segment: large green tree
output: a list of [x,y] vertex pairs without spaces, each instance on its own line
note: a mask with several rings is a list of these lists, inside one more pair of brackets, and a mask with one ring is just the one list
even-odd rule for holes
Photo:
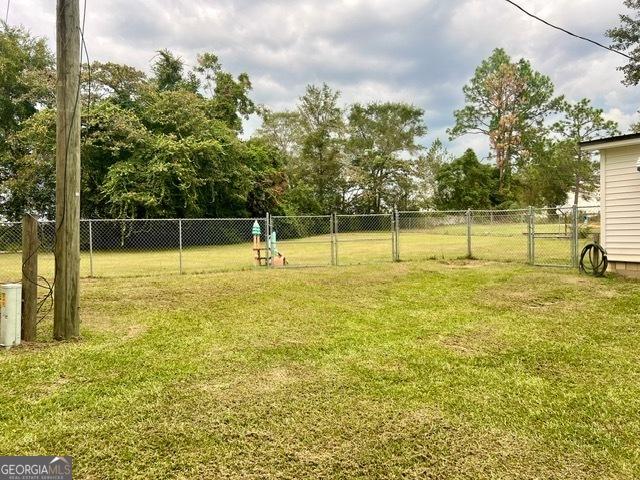
[[463,88],[466,106],[454,112],[456,124],[448,131],[452,139],[468,134],[481,134],[487,136],[490,141],[491,150],[500,174],[499,190],[508,189],[514,161],[522,151],[528,135],[538,135],[548,115],[557,111],[560,107],[562,99],[554,97],[554,86],[548,77],[534,70],[529,61],[522,59],[514,62],[503,49],[498,48],[494,50],[491,56],[480,64],[471,80]]
[[450,163],[445,164],[440,167],[436,175],[436,194],[434,200],[436,208],[443,210],[486,209],[493,207],[492,196],[496,186],[496,176],[494,172],[494,167],[481,163],[472,149],[467,149],[464,154]]
[[208,106],[210,116],[224,122],[238,132],[242,132],[242,121],[256,112],[256,106],[249,96],[252,86],[248,74],[242,72],[235,79],[231,73],[224,71],[218,57],[210,51],[198,56],[198,62],[194,72],[200,76],[199,82],[203,91],[210,99]]
[[531,139],[527,146],[529,158],[519,166],[518,176],[513,180],[516,185],[517,200],[521,206],[554,207],[565,205],[574,180],[573,176],[575,157],[575,143],[571,140],[558,140],[545,135]]
[[246,144],[245,159],[244,163],[249,167],[251,174],[251,181],[247,199],[247,213],[252,216],[264,216],[267,212],[278,216],[287,213],[286,194],[289,188],[285,167],[287,157],[267,142],[257,139],[250,139]]
[[[25,125],[38,110],[52,105],[54,101],[55,78],[53,57],[44,40],[32,36],[22,28],[11,27],[3,23],[0,26],[0,217],[16,218],[26,211],[33,211],[43,205],[49,199],[48,194],[39,192],[37,185],[45,189],[50,182],[44,182],[42,159],[28,148],[36,139],[32,136],[20,137],[20,132]],[[32,186],[28,183],[33,179]]]
[[209,99],[189,89],[166,89],[147,92],[137,117],[142,128],[140,135],[145,139],[139,147],[110,166],[101,189],[113,216],[154,217],[234,216],[247,214],[247,199],[252,187],[252,172],[247,163],[247,147],[237,136],[237,132],[222,120],[214,118],[209,107]]
[[51,109],[46,109],[35,114],[23,122],[19,131],[11,135],[10,142],[12,146],[8,155],[4,158],[9,160],[10,174],[0,180],[0,216],[13,220],[18,220],[26,213],[48,217],[52,217],[55,213],[55,124],[56,118],[55,111]]
[[620,25],[607,31],[606,34],[612,41],[612,47],[624,51],[631,57],[625,65],[619,68],[624,74],[624,84],[636,86],[640,81],[640,0],[625,0],[624,5],[631,10],[632,14],[624,14],[620,15]]
[[342,209],[344,202],[344,191],[343,178],[344,160],[343,149],[345,126],[342,109],[338,103],[340,93],[323,84],[322,86],[308,86],[298,105],[300,136],[300,154],[291,178],[292,188],[298,191],[295,195],[312,194],[305,199],[306,207],[312,209],[308,213],[326,213]]
[[371,213],[378,213],[396,206],[407,209],[416,185],[414,180],[418,154],[424,148],[417,141],[428,132],[423,120],[423,109],[404,103],[371,103],[366,105],[356,104],[352,105],[348,116],[348,133],[347,148],[350,167],[351,179],[355,188],[354,200],[360,212]]
[[200,86],[200,81],[193,72],[189,72],[185,73],[185,65],[183,59],[177,56],[167,49],[163,49],[156,52],[155,60],[152,66],[156,88],[160,91],[187,90],[195,93]]
[[[247,142],[239,138],[242,120],[254,107],[247,95],[250,87],[249,79],[241,75],[237,80],[223,71],[215,56],[209,53],[199,57],[201,67],[185,74],[182,60],[167,51],[161,51],[156,60],[151,79],[132,67],[110,63],[94,63],[83,77],[82,156],[82,215],[86,217],[144,217],[243,216],[260,213],[269,208],[278,213],[286,185],[282,158],[276,150],[256,142]],[[7,173],[0,183],[0,215],[18,219],[25,209],[46,216],[52,216],[54,203],[55,115],[54,105],[43,101],[33,105],[19,122],[15,121],[5,145],[11,146],[11,155],[4,155],[1,167]],[[27,81],[17,74],[16,83]],[[21,48],[27,48],[32,44],[25,41]]]
[[440,168],[446,164],[451,162],[452,158],[443,143],[440,139],[436,139],[424,154],[419,157],[416,164],[415,179],[415,206],[418,208],[433,208],[437,186],[436,178]]
[[288,157],[293,160],[299,158],[301,151],[302,134],[301,127],[301,117],[299,112],[287,110],[275,112],[265,109],[261,112],[262,118],[262,124],[257,130],[254,136],[261,139],[277,148],[283,155]]
[[113,102],[125,107],[133,107],[140,98],[143,91],[149,88],[147,76],[141,71],[131,66],[108,62],[97,62],[85,65],[82,74],[82,80],[83,100],[86,108],[89,103],[108,99]]
[[571,179],[570,191],[573,195],[573,203],[578,204],[581,197],[588,197],[598,190],[599,183],[599,165],[593,154],[581,151],[580,142],[588,141],[603,137],[612,136],[620,133],[616,122],[604,118],[603,110],[592,106],[591,101],[586,98],[574,103],[564,102],[562,107],[563,117],[554,125],[554,129],[562,138],[571,142],[573,149],[569,151],[572,160],[566,163]]

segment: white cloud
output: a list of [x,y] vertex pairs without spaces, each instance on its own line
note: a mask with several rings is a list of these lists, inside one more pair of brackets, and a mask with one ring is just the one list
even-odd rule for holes
[[[453,121],[452,111],[463,104],[461,89],[479,62],[498,46],[505,48],[512,56],[529,58],[535,68],[551,77],[560,93],[574,100],[587,97],[625,128],[635,120],[635,113],[640,105],[640,89],[621,86],[621,74],[616,69],[625,59],[539,24],[503,1],[463,0],[452,2],[429,0],[158,0],[114,0],[107,2],[87,0],[88,10],[86,30],[87,43],[92,58],[131,64],[148,71],[156,49],[170,48],[192,63],[198,51],[215,51],[225,67],[236,73],[247,71],[253,82],[255,100],[275,109],[291,107],[303,92],[306,84],[325,82],[343,91],[343,101],[396,100],[412,102],[424,108],[431,133],[427,139],[448,138],[445,131]],[[605,43],[604,31],[618,22],[617,15],[623,11],[622,0],[519,0],[524,7],[548,20]],[[48,0],[23,0],[11,4],[10,23],[22,23],[35,34],[54,38],[55,2]],[[451,143],[452,150],[459,153],[469,146],[486,153],[488,143],[482,137],[468,136]]]
[[604,117],[609,120],[612,120],[618,123],[620,129],[623,133],[627,133],[630,131],[631,125],[640,121],[639,115],[635,112],[630,114],[624,112],[618,108],[613,108],[603,113]]

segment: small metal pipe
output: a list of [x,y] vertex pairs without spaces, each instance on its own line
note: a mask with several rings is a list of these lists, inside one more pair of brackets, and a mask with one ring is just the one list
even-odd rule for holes
[[472,237],[471,214],[471,209],[466,210],[467,235],[467,256],[468,258],[472,258]]
[[93,242],[92,225],[92,221],[90,220],[88,221],[89,229],[89,250],[90,258],[89,256],[90,273],[90,277],[94,277],[93,264]]
[[178,219],[179,231],[179,274],[183,274],[183,248],[182,227],[182,219]]

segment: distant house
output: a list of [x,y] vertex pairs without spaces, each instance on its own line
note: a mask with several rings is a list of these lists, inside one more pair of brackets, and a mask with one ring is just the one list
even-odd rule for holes
[[640,277],[640,134],[630,134],[581,143],[582,150],[589,152],[599,151],[601,159],[601,243],[607,251],[610,264],[610,270],[628,276]]

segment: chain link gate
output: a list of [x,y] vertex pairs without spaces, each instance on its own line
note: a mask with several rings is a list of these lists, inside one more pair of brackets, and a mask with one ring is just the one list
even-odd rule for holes
[[530,256],[529,263],[538,266],[573,267],[577,265],[577,255],[578,235],[576,222],[577,218],[576,208],[571,207],[567,208],[531,208],[529,213],[530,223]]

